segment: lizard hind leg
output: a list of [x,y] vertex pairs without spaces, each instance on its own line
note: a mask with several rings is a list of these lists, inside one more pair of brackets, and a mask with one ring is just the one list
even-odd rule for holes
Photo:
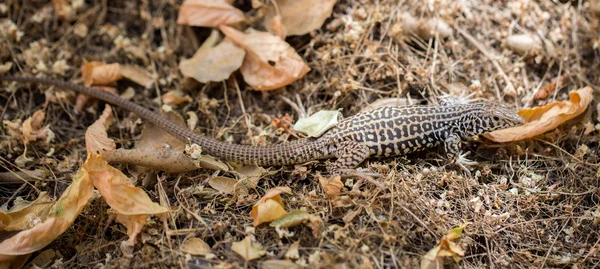
[[327,165],[327,171],[330,176],[339,175],[350,170],[352,170],[366,159],[369,157],[370,152],[368,146],[362,143],[354,141],[344,141],[339,144],[336,153],[337,160],[334,162],[329,162]]

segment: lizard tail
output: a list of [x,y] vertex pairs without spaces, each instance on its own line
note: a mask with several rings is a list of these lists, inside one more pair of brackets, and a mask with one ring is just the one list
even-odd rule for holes
[[326,140],[305,139],[281,144],[264,146],[254,146],[231,144],[226,143],[200,135],[187,128],[174,123],[154,112],[127,100],[123,99],[118,96],[102,91],[68,82],[46,78],[10,76],[0,76],[0,81],[12,81],[26,83],[36,83],[55,86],[59,88],[72,90],[96,98],[134,113],[141,118],[150,122],[161,128],[181,141],[195,143],[201,146],[203,151],[210,155],[222,160],[235,162],[243,164],[252,164],[261,166],[282,165],[295,164],[328,157]]

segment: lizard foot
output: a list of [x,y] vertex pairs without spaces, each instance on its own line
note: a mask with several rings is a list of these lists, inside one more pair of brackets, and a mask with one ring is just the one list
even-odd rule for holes
[[469,169],[465,166],[471,166],[479,164],[475,161],[470,160],[465,157],[471,153],[469,152],[468,152],[464,154],[459,154],[457,158],[453,161],[454,164],[458,166],[469,175],[471,174]]

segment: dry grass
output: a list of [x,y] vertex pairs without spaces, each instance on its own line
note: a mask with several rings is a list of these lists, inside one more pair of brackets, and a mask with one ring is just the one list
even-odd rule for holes
[[[371,160],[362,165],[382,175],[377,184],[355,181],[337,198],[326,198],[315,177],[324,164],[311,165],[303,178],[294,167],[280,168],[260,181],[257,189],[246,196],[234,197],[217,193],[204,185],[212,170],[183,174],[159,174],[159,183],[146,191],[157,202],[162,195],[169,207],[177,210],[164,219],[155,218],[147,226],[132,258],[124,257],[118,244],[127,238],[125,228],[116,222],[101,198],[93,201],[68,231],[46,248],[57,252],[60,267],[192,267],[259,267],[264,260],[281,259],[291,244],[300,240],[300,263],[321,267],[359,268],[418,267],[420,258],[449,230],[468,221],[462,244],[467,254],[455,268],[494,268],[591,268],[600,265],[600,199],[598,131],[585,132],[586,124],[598,124],[595,101],[589,112],[554,131],[530,140],[503,145],[484,142],[469,143],[466,148],[479,163],[469,178],[433,151],[397,159]],[[248,90],[238,73],[225,83],[201,85],[183,79],[178,71],[178,60],[189,57],[208,34],[207,30],[176,26],[177,5],[169,1],[102,1],[79,13],[76,22],[64,23],[50,17],[37,24],[32,17],[46,6],[46,1],[10,1],[9,17],[25,35],[19,40],[0,41],[1,62],[12,61],[20,74],[31,74],[37,59],[49,66],[62,59],[74,68],[61,75],[50,76],[68,81],[78,77],[83,59],[125,63],[145,67],[162,78],[159,89],[144,90],[133,98],[136,103],[156,109],[155,94],[180,87],[196,99],[178,112],[199,111],[201,131],[210,136],[247,144],[295,138],[270,127],[272,117],[297,116],[296,111],[279,97],[283,95],[308,111],[343,108],[344,115],[351,115],[378,98],[397,97],[424,103],[444,94],[474,93],[474,97],[505,102],[516,109],[568,98],[568,92],[586,85],[600,90],[599,14],[590,9],[590,1],[448,1],[342,1],[336,5],[333,16],[313,35],[287,38],[312,69],[308,75],[285,89],[265,93]],[[83,132],[98,116],[88,113],[80,117],[72,114],[72,104],[49,104],[46,120],[58,137],[50,146],[39,142],[26,148],[32,160],[23,164],[17,158],[26,150],[18,138],[11,135],[5,127],[0,127],[0,171],[17,171],[17,166],[29,169],[47,169],[53,172],[46,178],[21,185],[7,184],[0,187],[1,202],[11,204],[17,196],[33,200],[41,190],[59,197],[85,158]],[[284,196],[288,210],[303,208],[325,221],[320,236],[314,237],[308,225],[291,228],[293,236],[280,238],[274,229],[264,225],[251,229],[250,208],[267,189],[275,186],[291,186],[293,194]],[[0,113],[2,120],[24,120],[44,104],[44,86],[21,87],[0,92]],[[439,18],[455,28],[448,38],[428,41],[398,30],[399,15],[408,13],[417,18]],[[538,35],[553,45],[554,49],[542,49],[523,57],[505,47],[507,36],[522,33]],[[251,231],[269,252],[265,258],[247,263],[231,250],[231,243],[240,240]],[[212,247],[215,259],[187,256],[179,248],[185,237],[198,236]],[[135,136],[121,127],[133,120],[126,111],[116,109],[121,123],[108,132],[123,147],[130,147]],[[537,91],[561,75],[567,78],[566,87],[544,100],[531,101]],[[120,49],[104,32],[108,23],[132,44]],[[82,38],[74,34],[75,24],[86,24],[90,31]],[[32,42],[38,42],[44,50],[31,50]],[[212,98],[219,102],[214,108],[206,108]],[[54,156],[44,155],[53,147]]]

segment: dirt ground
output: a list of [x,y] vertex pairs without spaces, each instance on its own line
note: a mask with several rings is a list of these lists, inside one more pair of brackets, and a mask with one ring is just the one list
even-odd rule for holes
[[[298,111],[285,98],[309,112],[340,109],[348,117],[376,100],[391,97],[420,104],[433,103],[442,95],[473,94],[473,98],[503,102],[516,110],[568,99],[571,91],[590,85],[596,95],[587,112],[554,130],[531,139],[501,144],[481,138],[464,146],[477,163],[469,175],[449,164],[438,150],[396,158],[368,160],[361,166],[382,175],[371,180],[347,179],[341,195],[327,198],[316,176],[326,170],[323,162],[272,168],[247,195],[222,194],[206,185],[214,171],[206,169],[181,174],[157,173],[135,173],[132,165],[114,165],[146,190],[151,199],[174,210],[166,218],[150,217],[131,256],[122,254],[120,243],[127,239],[127,232],[102,199],[93,199],[69,229],[48,246],[30,256],[50,255],[48,266],[63,268],[209,268],[278,268],[271,260],[288,260],[283,266],[330,268],[417,268],[422,258],[449,230],[467,223],[462,238],[456,241],[466,251],[460,261],[444,260],[449,268],[594,268],[600,265],[600,172],[597,94],[600,88],[600,1],[585,1],[471,0],[337,1],[331,16],[319,30],[285,39],[311,68],[307,75],[288,86],[274,91],[253,91],[236,71],[226,82],[203,84],[183,77],[178,67],[180,60],[191,57],[210,33],[210,29],[177,25],[177,14],[182,1],[164,0],[84,1],[85,8],[76,11],[73,21],[59,20],[48,1],[34,0],[8,1],[0,11],[4,31],[8,31],[7,18],[24,34],[19,39],[3,37],[0,43],[0,61],[14,63],[10,74],[33,75],[39,71],[52,78],[81,83],[80,67],[84,60],[126,64],[139,67],[160,78],[150,90],[124,81],[115,86],[121,92],[132,86],[137,93],[131,100],[154,111],[160,107],[154,98],[176,88],[192,96],[193,101],[174,110],[183,116],[191,110],[199,114],[198,132],[222,140],[245,144],[268,144],[297,139],[298,134],[272,125],[274,119],[298,119]],[[0,204],[12,205],[17,197],[33,201],[44,191],[54,198],[60,196],[86,158],[84,133],[104,109],[104,102],[90,103],[81,116],[73,113],[74,94],[65,92],[68,102],[52,102],[45,108],[46,120],[57,137],[49,145],[40,141],[26,146],[3,125],[0,129],[0,172],[42,169],[51,172],[39,181],[0,183]],[[249,211],[268,189],[278,186],[290,186],[293,194],[283,194],[286,210],[303,209],[323,220],[320,232],[313,234],[310,224],[293,227],[283,236],[267,224],[253,227]],[[4,84],[0,89],[0,116],[3,121],[25,120],[58,91],[42,85],[19,85],[9,90]],[[138,118],[115,106],[116,123],[107,132],[121,148],[131,148],[142,128],[130,128]],[[427,40],[417,33],[408,33],[400,26],[410,15],[416,22],[436,18],[445,22],[449,31]],[[268,254],[248,262],[231,250],[232,244],[245,238],[252,233]],[[540,48],[521,56],[506,43],[510,36],[525,33],[542,39]],[[194,256],[180,250],[184,239],[197,236],[210,246],[212,256]],[[559,90],[535,101],[534,94],[560,77],[563,82]],[[237,1],[233,4],[254,19],[261,18],[248,1]],[[299,242],[298,257],[284,255],[295,242]],[[159,178],[156,184],[143,184],[146,177]],[[26,151],[30,161],[19,158]]]

